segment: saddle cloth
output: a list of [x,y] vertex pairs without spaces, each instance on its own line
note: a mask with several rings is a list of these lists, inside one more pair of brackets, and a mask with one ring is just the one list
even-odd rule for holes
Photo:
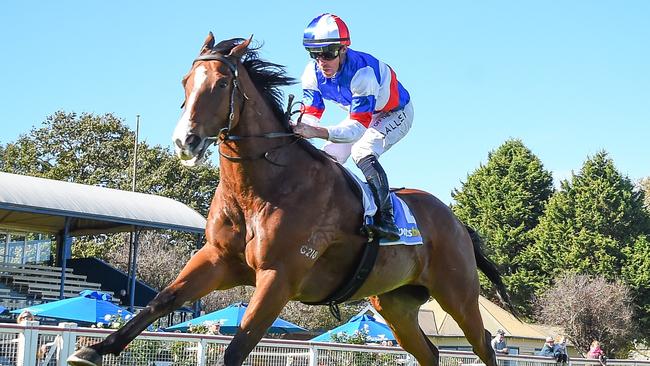
[[[393,192],[390,193],[393,206],[393,211],[396,224],[399,230],[400,239],[392,242],[382,238],[379,245],[418,245],[423,244],[422,238],[415,219],[406,203]],[[353,177],[355,181],[361,189],[362,193],[362,198],[364,210],[364,221],[367,225],[373,222],[373,218],[378,209],[373,197],[372,192],[368,184],[364,182],[352,172],[348,170],[349,175]]]

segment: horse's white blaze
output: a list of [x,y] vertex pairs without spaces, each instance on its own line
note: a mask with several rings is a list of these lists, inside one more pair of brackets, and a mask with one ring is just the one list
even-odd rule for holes
[[[183,113],[180,118],[174,131],[172,138],[177,155],[183,160],[190,160],[191,157],[186,150],[185,141],[190,132],[192,120],[191,119],[191,112],[195,103],[199,91],[207,79],[207,69],[201,65],[194,70],[193,84],[193,88],[185,103]],[[177,145],[180,141],[181,146]]]

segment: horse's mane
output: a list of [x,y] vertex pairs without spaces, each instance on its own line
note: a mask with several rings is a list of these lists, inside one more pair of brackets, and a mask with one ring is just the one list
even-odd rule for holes
[[[262,46],[256,47],[249,47],[242,60],[242,64],[247,71],[253,83],[271,107],[275,116],[281,124],[285,132],[293,132],[285,115],[285,109],[283,103],[284,92],[279,87],[292,85],[298,82],[286,74],[285,66],[267,61],[260,58],[258,51]],[[224,40],[215,45],[211,50],[211,53],[219,53],[223,55],[228,55],[235,46],[245,41],[243,38],[232,38],[234,39]],[[331,160],[329,156],[305,139],[301,139],[298,142],[308,153],[318,160],[322,162],[326,160]]]

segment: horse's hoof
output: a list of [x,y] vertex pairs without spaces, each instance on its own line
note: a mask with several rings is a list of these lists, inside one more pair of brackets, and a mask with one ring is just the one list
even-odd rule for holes
[[83,347],[70,356],[67,360],[68,365],[75,366],[102,366],[102,357],[97,351],[92,348],[88,347]]

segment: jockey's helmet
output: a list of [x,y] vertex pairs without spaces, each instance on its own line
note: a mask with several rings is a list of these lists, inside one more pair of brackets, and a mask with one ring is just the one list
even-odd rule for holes
[[324,13],[313,19],[304,31],[303,46],[309,51],[325,50],[329,48],[343,45],[348,46],[351,44],[348,28],[344,21],[334,14]]

